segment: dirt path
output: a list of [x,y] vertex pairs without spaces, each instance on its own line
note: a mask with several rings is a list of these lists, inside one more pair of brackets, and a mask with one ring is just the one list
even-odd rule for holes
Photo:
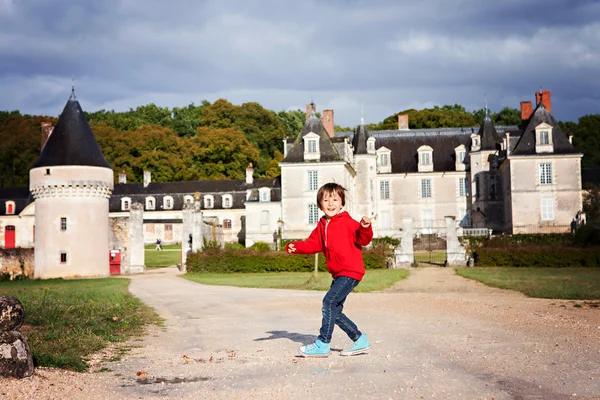
[[153,328],[121,362],[104,364],[112,372],[89,374],[76,374],[50,370],[39,370],[35,377],[18,382],[4,380],[0,386],[0,393],[11,398],[100,398],[305,399],[359,398],[396,399],[582,399],[600,398],[600,309],[569,301],[531,299],[513,292],[490,288],[457,276],[451,269],[437,268],[414,269],[409,278],[381,293],[354,293],[348,299],[346,310],[373,342],[373,350],[368,356],[340,357],[338,351],[351,343],[338,328],[332,340],[333,355],[325,359],[305,359],[296,357],[297,346],[314,340],[319,327],[322,292],[293,291],[206,286],[183,280],[172,267],[132,278],[131,291],[159,312],[166,319],[165,328]]

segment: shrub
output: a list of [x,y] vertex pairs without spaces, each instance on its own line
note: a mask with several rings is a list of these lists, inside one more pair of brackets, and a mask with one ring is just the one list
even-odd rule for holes
[[526,267],[594,267],[600,264],[600,249],[597,248],[585,249],[569,247],[536,247],[512,249],[498,248],[488,248],[484,247],[476,250],[475,257],[475,261],[478,266],[503,266]]
[[489,248],[510,248],[519,247],[542,246],[569,246],[573,244],[573,235],[570,233],[554,233],[552,234],[519,234],[495,236],[483,242],[481,246]]
[[[187,272],[209,272],[222,273],[243,272],[247,273],[260,272],[310,272],[314,270],[314,255],[293,255],[282,252],[266,251],[257,251],[253,249],[227,249],[223,250],[210,250],[188,254],[187,261]],[[385,252],[378,250],[370,250],[362,252],[366,269],[386,268],[386,257]],[[326,263],[323,254],[318,255],[318,267],[320,271],[326,271]]]
[[372,240],[373,248],[377,248],[392,249],[396,247],[400,244],[400,239],[395,238],[387,236],[379,238],[373,238]]
[[261,252],[267,252],[271,250],[271,245],[265,242],[256,242],[250,247],[254,250]]
[[586,246],[600,246],[600,230],[589,223],[578,228],[574,236],[574,245],[585,247]]
[[237,242],[232,242],[230,243],[225,243],[224,246],[225,249],[245,249],[245,246]]

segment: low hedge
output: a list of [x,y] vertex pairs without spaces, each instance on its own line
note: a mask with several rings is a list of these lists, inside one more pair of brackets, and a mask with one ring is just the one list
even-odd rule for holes
[[600,265],[600,248],[547,247],[534,247],[526,248],[522,247],[513,249],[499,248],[488,248],[485,247],[476,249],[475,256],[475,262],[477,266],[502,266],[525,267],[595,267]]
[[[264,272],[310,272],[314,270],[314,255],[293,255],[281,252],[260,252],[249,249],[226,249],[222,250],[211,250],[187,254],[187,272],[194,272],[232,273],[237,272],[251,273]],[[366,269],[377,269],[386,267],[386,257],[383,251],[367,250],[362,252]],[[326,265],[324,255],[319,253],[319,271],[326,271]]]

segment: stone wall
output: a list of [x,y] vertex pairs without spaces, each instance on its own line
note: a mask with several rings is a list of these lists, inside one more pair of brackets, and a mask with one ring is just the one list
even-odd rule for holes
[[14,249],[0,249],[0,280],[8,279],[9,280],[28,278],[30,279],[34,277],[34,248],[16,248]]

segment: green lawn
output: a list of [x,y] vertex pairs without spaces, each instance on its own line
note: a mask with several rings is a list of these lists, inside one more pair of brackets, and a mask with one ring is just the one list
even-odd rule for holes
[[[260,288],[272,288],[306,290],[328,290],[332,280],[331,275],[326,272],[319,272],[318,279],[315,280],[312,273],[304,272],[283,272],[279,273],[236,273],[232,274],[214,273],[187,273],[184,277],[187,279],[204,284]],[[396,282],[407,277],[410,272],[406,269],[379,269],[375,270],[368,270],[362,281],[355,290],[357,292],[370,292],[384,289],[391,286]]]
[[600,268],[522,268],[480,267],[478,268],[456,268],[457,274],[470,279],[476,280],[489,286],[519,291],[530,297],[558,299],[589,300],[600,300]]
[[145,249],[145,264],[147,268],[151,268],[164,267],[173,265],[180,264],[181,260],[181,251],[176,249],[166,249],[162,251],[151,250]]
[[104,279],[66,280],[59,279],[0,282],[0,294],[17,297],[25,308],[25,323],[20,330],[28,339],[36,366],[56,367],[81,371],[87,368],[84,357],[105,347],[111,342],[122,342],[132,336],[137,336],[143,333],[142,325],[161,322],[154,311],[128,292],[129,279],[107,278]]
[[[169,249],[181,249],[181,244],[175,243],[177,244],[172,244],[162,245],[162,249],[164,250]],[[147,250],[154,250],[156,249],[156,245],[154,244],[150,244],[152,245],[146,245],[143,247]]]

